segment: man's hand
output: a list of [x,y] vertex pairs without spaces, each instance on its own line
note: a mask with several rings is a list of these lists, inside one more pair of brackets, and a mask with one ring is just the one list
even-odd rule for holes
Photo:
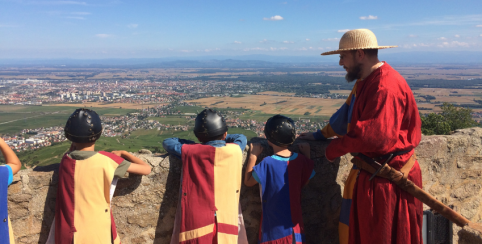
[[315,140],[314,136],[313,135],[314,132],[303,132],[305,133],[301,133],[298,138],[300,139],[307,140]]
[[251,143],[250,146],[250,155],[259,156],[262,152],[264,148],[258,143]]
[[300,151],[300,153],[309,158],[310,158],[310,144],[308,143],[301,143],[297,145],[299,146],[298,147]]

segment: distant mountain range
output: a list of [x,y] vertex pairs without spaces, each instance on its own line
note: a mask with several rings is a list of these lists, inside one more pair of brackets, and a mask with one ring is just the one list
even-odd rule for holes
[[[338,59],[338,55],[324,56],[281,56],[259,55],[247,55],[243,56],[209,56],[187,57],[149,58],[107,59],[0,59],[0,66],[65,66],[70,68],[75,67],[114,67],[137,68],[253,68],[302,67],[314,67],[322,65],[337,65]],[[380,51],[379,56],[380,60],[384,60],[391,64],[401,65],[432,64],[463,64],[482,65],[482,52],[470,52],[466,51],[460,52],[403,52],[397,53]]]

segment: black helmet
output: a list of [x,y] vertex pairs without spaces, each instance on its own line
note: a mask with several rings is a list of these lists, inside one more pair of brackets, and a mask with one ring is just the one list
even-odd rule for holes
[[100,137],[102,133],[102,129],[101,120],[99,116],[95,111],[89,109],[85,109],[81,108],[74,111],[68,119],[64,129],[65,135],[67,139],[73,142],[80,143],[85,143],[92,142],[96,141]]
[[194,133],[199,140],[199,141],[204,142],[209,141],[223,134],[229,130],[227,126],[224,118],[219,114],[215,111],[211,109],[206,109],[197,115],[195,120]]
[[276,115],[268,119],[265,126],[264,132],[267,139],[274,144],[278,146],[286,146],[291,145],[295,141],[296,135],[295,127],[294,122],[292,119],[285,116],[280,115]]

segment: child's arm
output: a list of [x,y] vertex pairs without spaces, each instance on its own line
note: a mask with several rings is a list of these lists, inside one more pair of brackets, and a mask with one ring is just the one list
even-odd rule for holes
[[168,138],[163,141],[163,148],[169,153],[181,159],[182,153],[181,151],[183,143],[184,144],[194,144],[195,142],[188,140],[176,138]]
[[127,170],[127,172],[142,175],[147,175],[151,173],[151,166],[137,157],[131,154],[126,151],[112,151],[112,153],[125,159],[126,160],[131,162],[131,164]]
[[301,154],[302,154],[308,158],[310,158],[310,144],[308,143],[302,143],[298,144],[298,146],[299,149]]
[[263,147],[259,144],[257,143],[255,144],[251,144],[250,147],[250,152],[248,162],[245,173],[244,184],[249,187],[252,186],[256,185],[258,183],[252,174],[253,168],[254,167],[258,157],[261,153],[263,151]]
[[245,135],[241,134],[228,134],[225,139],[226,143],[234,143],[240,146],[240,147],[243,152],[247,144],[247,139]]
[[14,151],[10,148],[2,138],[0,138],[0,149],[5,159],[5,163],[11,167],[13,175],[14,174],[16,174],[21,168],[21,163]]

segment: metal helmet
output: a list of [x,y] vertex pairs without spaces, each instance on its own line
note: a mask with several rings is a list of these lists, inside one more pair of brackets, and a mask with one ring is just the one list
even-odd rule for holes
[[101,120],[99,116],[95,111],[88,109],[81,108],[74,111],[69,118],[64,128],[65,135],[67,139],[73,142],[80,143],[85,143],[94,142],[99,139],[102,133],[102,127]]
[[287,146],[292,144],[295,140],[296,136],[295,125],[292,119],[285,116],[280,115],[276,115],[270,118],[269,118],[265,125],[264,132],[267,139],[272,143],[278,146]]
[[229,130],[227,126],[224,118],[220,114],[215,111],[211,109],[206,109],[197,115],[195,120],[194,133],[199,140],[199,141],[204,142],[209,141],[223,134]]

